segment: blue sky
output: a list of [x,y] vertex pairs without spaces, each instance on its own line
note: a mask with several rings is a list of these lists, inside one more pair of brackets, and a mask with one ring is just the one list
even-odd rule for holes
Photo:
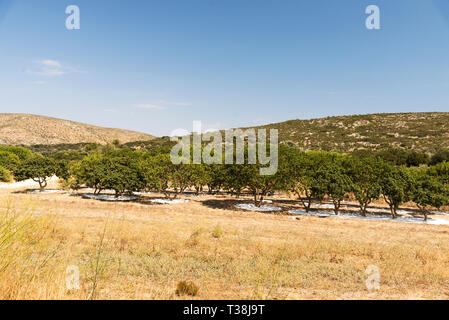
[[[269,123],[299,118],[304,119],[335,115],[382,112],[449,111],[449,0],[410,1],[350,0],[341,1],[327,0],[179,0],[140,1],[108,0],[0,0],[0,112],[29,113],[46,115],[104,126],[132,129],[158,135],[167,135],[176,128],[192,129],[192,120],[201,120],[205,128],[227,128]],[[78,4],[81,12],[81,29],[69,31],[65,26],[65,7]],[[370,3],[380,7],[381,30],[368,30],[365,26],[365,9]]]

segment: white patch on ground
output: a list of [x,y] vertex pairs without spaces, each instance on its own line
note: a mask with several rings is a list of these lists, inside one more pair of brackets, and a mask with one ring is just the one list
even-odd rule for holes
[[133,192],[133,194],[138,195],[150,195],[159,194],[161,193],[155,192]]
[[385,208],[369,207],[367,209],[368,212],[384,212],[389,213],[390,211],[389,209]]
[[[0,183],[0,188],[3,189],[7,189],[26,188],[32,188],[39,187],[39,186],[38,182],[33,181],[32,179],[27,179],[29,180],[19,181],[21,182],[4,183]],[[46,180],[48,183],[59,180],[58,179],[58,177],[54,176]]]
[[396,213],[399,214],[412,214],[413,212],[409,210],[397,210]]
[[252,211],[266,212],[275,211],[279,211],[282,209],[279,207],[275,206],[263,205],[259,207],[257,207],[253,204],[236,204],[235,207],[239,209],[247,210]]
[[190,201],[186,199],[176,199],[172,200],[164,199],[152,199],[154,200],[149,200],[154,203],[165,204],[173,204],[186,203]]
[[50,189],[48,190],[41,190],[43,191],[38,190],[34,190],[29,192],[31,194],[49,194],[62,192],[60,190]]
[[[253,198],[245,197],[241,197],[236,200],[247,201],[252,201],[255,199]],[[271,200],[267,200],[269,199],[265,200],[265,199],[263,200],[262,201],[262,202],[267,203],[273,203],[273,201]]]
[[449,221],[447,220],[435,218],[428,218],[427,222],[421,217],[399,217],[393,220],[391,217],[387,217],[383,215],[379,215],[367,213],[367,217],[360,216],[354,213],[341,213],[337,215],[326,212],[306,212],[303,210],[290,210],[289,212],[290,214],[299,215],[313,216],[322,217],[330,217],[346,219],[355,219],[366,220],[385,221],[400,222],[411,223],[421,223],[439,225],[449,225]]
[[310,206],[315,207],[326,209],[334,209],[334,205],[332,204],[316,204],[312,203],[312,205]]
[[137,197],[135,196],[128,196],[124,195],[116,197],[112,194],[100,194],[96,195],[92,194],[83,194],[82,197],[88,199],[100,200],[105,201],[131,201],[137,199]]
[[447,212],[432,211],[430,212],[437,215],[445,215],[449,216],[449,213]]

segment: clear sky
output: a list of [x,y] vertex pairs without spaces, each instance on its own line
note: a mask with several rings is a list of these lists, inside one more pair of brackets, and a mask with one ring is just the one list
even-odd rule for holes
[[[227,128],[276,122],[300,118],[304,119],[335,115],[382,112],[449,111],[449,0],[343,0],[157,0],[69,0],[0,0],[0,113],[5,112],[40,114],[104,126],[132,129],[158,135],[167,135],[176,128],[192,129],[192,120],[201,120],[206,128]],[[65,7],[74,4],[80,7],[82,29],[68,31],[65,26]],[[369,4],[379,5],[381,30],[368,30],[365,26],[365,9]]]

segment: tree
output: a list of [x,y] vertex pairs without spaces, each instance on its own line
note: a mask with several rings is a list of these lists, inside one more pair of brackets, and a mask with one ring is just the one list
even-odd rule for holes
[[335,214],[338,215],[341,204],[344,198],[353,188],[353,183],[347,172],[347,167],[345,164],[345,157],[334,154],[329,154],[329,155],[325,162],[318,168],[316,178],[312,186],[315,194],[327,194],[332,199]]
[[56,167],[54,162],[52,159],[41,156],[36,156],[22,162],[17,170],[17,172],[15,175],[15,179],[18,181],[22,181],[28,179],[33,179],[33,181],[38,182],[40,187],[41,192],[47,185],[47,179],[52,176],[56,174]]
[[206,169],[210,178],[207,184],[208,192],[210,194],[215,194],[219,193],[228,180],[226,165],[220,164],[211,164],[206,166]]
[[449,198],[448,189],[437,177],[433,175],[427,170],[418,169],[412,172],[414,176],[414,183],[412,191],[412,199],[418,207],[420,211],[424,216],[424,220],[427,221],[428,216],[429,212],[429,207],[434,207],[438,209],[442,206],[449,204]]
[[361,159],[354,157],[351,158],[350,165],[349,174],[353,183],[352,186],[353,186],[352,190],[359,204],[363,216],[366,216],[367,208],[372,201],[379,198],[381,192],[380,179],[380,160],[373,157],[370,157]]
[[[225,190],[238,198],[246,187],[252,175],[257,173],[249,167],[239,164],[226,164],[221,167],[221,172],[217,172],[216,179],[221,177],[222,179],[220,186]],[[215,187],[218,188],[218,183]]]
[[325,194],[325,190],[319,186],[320,184],[316,181],[319,169],[323,162],[326,156],[327,152],[311,152],[305,153],[296,148],[292,148],[285,151],[285,162],[288,164],[283,175],[284,182],[283,186],[285,191],[295,193],[306,211],[307,212],[310,210],[313,200],[322,200]]
[[[147,187],[145,188],[155,190],[164,194],[168,200],[176,199],[178,195],[184,191],[189,185],[188,168],[189,164],[173,164],[169,154],[159,154],[155,156],[146,156],[144,164],[144,179]],[[172,192],[169,191],[171,187]]]
[[406,163],[407,167],[418,166],[419,166],[423,164],[428,164],[430,160],[430,158],[428,154],[420,152],[414,150],[410,150],[407,155]]
[[[232,171],[236,175],[229,176],[229,179],[234,179],[234,181],[239,183],[234,183],[234,186],[239,185],[243,188],[247,188],[252,195],[254,200],[254,204],[256,207],[260,207],[268,193],[273,192],[279,182],[279,177],[278,173],[271,175],[261,175],[259,170],[262,165],[256,164],[236,164],[231,166]],[[233,190],[238,190],[240,191],[238,187]]]
[[[120,150],[116,151],[111,151],[105,154],[95,153],[89,155],[80,161],[76,162],[69,167],[69,174],[75,177],[76,181],[70,183],[74,185],[83,185],[95,189],[93,194],[98,194],[105,189],[110,189],[114,190],[117,197],[125,193],[130,193],[141,190],[145,187],[145,181],[142,154],[136,151],[128,150]],[[63,168],[59,167],[63,172]]]
[[189,185],[194,188],[197,195],[203,190],[203,186],[209,184],[211,179],[209,170],[207,169],[207,165],[203,164],[193,164],[188,167],[188,173]]
[[115,196],[117,197],[126,193],[131,193],[134,191],[138,191],[143,189],[145,185],[144,173],[142,163],[140,157],[136,153],[130,152],[122,153],[118,152],[116,153],[112,153],[105,156],[101,159],[100,164],[102,170],[96,172],[101,172],[100,183],[102,188],[115,190]]
[[385,200],[389,206],[391,211],[392,217],[394,220],[397,216],[397,211],[400,205],[405,202],[409,201],[410,197],[410,193],[412,186],[413,182],[408,170],[402,166],[398,167],[393,165],[389,163],[382,163],[382,166],[380,174],[380,180],[381,192]]
[[431,157],[430,161],[430,165],[435,165],[442,162],[447,161],[449,162],[449,149],[445,148],[441,149],[440,149]]
[[69,168],[70,175],[74,176],[76,180],[75,185],[84,185],[90,188],[94,188],[94,194],[99,194],[104,187],[102,183],[103,176],[106,174],[106,170],[103,166],[103,160],[104,156],[99,153],[94,153],[85,157],[80,161],[73,163]]

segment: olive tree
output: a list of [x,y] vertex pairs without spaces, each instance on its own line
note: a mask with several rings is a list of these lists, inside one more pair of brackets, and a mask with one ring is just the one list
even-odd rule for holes
[[316,178],[312,186],[315,194],[327,194],[332,199],[335,214],[338,216],[341,205],[341,203],[346,195],[353,189],[353,183],[349,175],[345,157],[335,154],[329,154],[326,160],[319,167],[316,174]]
[[349,174],[353,183],[352,186],[352,191],[355,197],[358,202],[363,216],[366,216],[367,208],[372,201],[379,198],[382,190],[380,183],[380,167],[381,160],[372,157],[362,158],[352,157],[350,163]]
[[47,185],[47,179],[52,176],[56,174],[56,167],[55,162],[51,159],[46,157],[40,156],[36,156],[22,162],[17,170],[17,172],[15,175],[15,179],[18,181],[22,181],[27,179],[31,179],[39,184],[41,192]]
[[155,190],[164,194],[166,198],[170,200],[175,199],[189,186],[188,168],[189,164],[173,164],[169,154],[159,154],[154,156],[146,156],[144,163],[144,178],[147,189]]
[[412,178],[409,172],[405,167],[401,166],[395,166],[389,163],[382,163],[382,167],[380,173],[379,180],[380,182],[381,192],[385,201],[389,205],[392,216],[393,219],[397,218],[397,210],[401,204],[410,200],[410,194],[413,182]]
[[325,191],[317,181],[318,173],[322,164],[325,160],[326,152],[303,152],[295,148],[290,148],[284,152],[287,165],[282,175],[284,180],[283,186],[285,191],[295,193],[307,213],[310,210],[313,200],[321,201],[325,195]]
[[102,188],[114,190],[116,197],[126,193],[130,194],[135,191],[139,191],[143,189],[145,185],[143,166],[139,155],[133,152],[121,153],[114,153],[114,152],[103,157],[100,162],[101,170],[97,171],[103,175],[100,178],[100,184]]
[[449,198],[448,189],[438,178],[433,175],[427,170],[418,169],[418,170],[413,171],[414,179],[414,183],[413,188],[411,194],[411,198],[413,202],[417,205],[420,211],[423,215],[426,222],[429,212],[429,208],[432,207],[439,209],[442,206],[449,204]]
[[80,161],[78,161],[72,164],[69,169],[70,175],[75,178],[73,185],[84,185],[87,187],[94,189],[94,194],[99,194],[106,187],[102,184],[103,178],[106,173],[106,169],[103,165],[103,160],[104,156],[99,153],[94,153],[85,157]]
[[207,167],[209,166],[205,164],[193,164],[188,167],[187,168],[187,172],[189,181],[189,185],[195,189],[195,194],[198,195],[199,193],[203,191],[204,186],[209,184],[211,179],[210,172]]

